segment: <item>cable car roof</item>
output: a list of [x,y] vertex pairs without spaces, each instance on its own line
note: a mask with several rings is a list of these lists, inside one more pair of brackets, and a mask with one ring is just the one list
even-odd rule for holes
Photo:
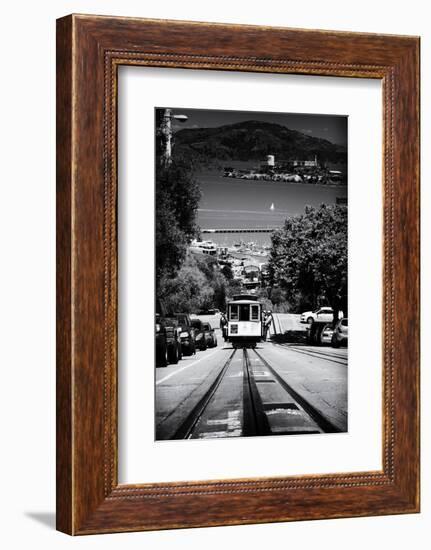
[[260,302],[256,301],[258,300],[246,299],[239,299],[237,300],[233,300],[228,302],[228,305],[252,305],[256,305],[261,306]]
[[234,295],[232,301],[238,301],[242,300],[251,301],[258,301],[258,297],[254,295],[250,294],[237,294],[239,295]]

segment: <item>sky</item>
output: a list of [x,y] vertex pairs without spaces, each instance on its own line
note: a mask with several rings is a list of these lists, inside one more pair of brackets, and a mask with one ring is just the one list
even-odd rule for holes
[[219,110],[181,109],[172,108],[173,114],[183,114],[188,116],[188,120],[183,123],[173,121],[173,128],[174,132],[180,129],[189,128],[215,127],[247,121],[254,120],[275,123],[285,126],[292,130],[296,130],[313,137],[323,138],[335,144],[347,146],[347,116],[335,115],[310,114],[294,113],[278,113],[251,111],[227,111]]

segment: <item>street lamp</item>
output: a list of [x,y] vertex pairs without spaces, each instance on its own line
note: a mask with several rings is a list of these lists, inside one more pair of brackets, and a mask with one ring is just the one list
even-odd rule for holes
[[162,163],[166,165],[170,164],[172,160],[172,121],[173,119],[177,120],[182,123],[186,122],[189,118],[187,116],[182,114],[174,115],[172,113],[172,109],[165,109],[162,120],[161,129],[162,134],[164,138],[164,151],[162,157]]

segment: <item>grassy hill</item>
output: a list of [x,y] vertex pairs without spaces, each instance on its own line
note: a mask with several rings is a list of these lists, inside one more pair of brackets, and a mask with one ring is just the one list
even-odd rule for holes
[[334,144],[324,139],[311,136],[278,124],[250,120],[244,122],[212,128],[182,129],[175,133],[174,155],[180,155],[207,164],[217,161],[236,160],[264,160],[266,155],[272,154],[279,160],[299,159],[312,160],[316,154],[319,161],[326,161],[338,163],[347,163],[347,148],[343,146]]

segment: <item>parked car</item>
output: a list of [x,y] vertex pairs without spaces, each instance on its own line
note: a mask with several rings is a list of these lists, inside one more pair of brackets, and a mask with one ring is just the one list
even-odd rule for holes
[[205,322],[207,323],[203,323],[203,327],[204,337],[206,341],[207,345],[207,347],[212,348],[217,346],[217,338],[214,330],[209,323]]
[[198,315],[216,315],[220,313],[220,310],[216,308],[213,308],[209,309],[203,309],[198,311]]
[[156,300],[156,321],[155,325],[156,331],[156,366],[161,367],[166,367],[169,363],[176,364],[182,357],[180,334],[181,334],[181,329],[177,321],[174,317],[168,317],[163,303],[161,300]]
[[176,318],[172,315],[164,319],[165,333],[167,338],[168,350],[168,357],[169,363],[173,364],[177,364],[182,358],[181,336],[181,328]]
[[[314,322],[324,322],[329,323],[333,321],[333,308],[324,306],[313,311],[307,311],[301,314],[300,321],[301,323],[305,323],[310,324]],[[343,318],[343,312],[339,311],[339,319]]]
[[196,353],[195,336],[195,331],[192,325],[191,319],[189,315],[184,313],[175,313],[175,317],[181,329],[180,335],[181,349],[183,355],[192,355]]
[[166,367],[168,364],[168,351],[167,340],[162,320],[161,320],[159,315],[156,315],[156,320],[155,324],[156,332],[156,367]]
[[323,344],[331,344],[332,342],[332,338],[334,330],[332,326],[332,324],[326,324],[323,328],[320,335],[320,343]]
[[337,323],[332,336],[331,343],[333,347],[337,348],[343,345],[348,346],[348,318],[341,318]]
[[207,339],[205,338],[205,334],[202,321],[199,319],[191,319],[191,323],[194,330],[195,340],[195,345],[197,349],[203,351],[207,349]]
[[180,336],[181,331],[175,319],[171,318],[165,318],[156,313],[156,366],[165,367],[170,363],[173,364],[177,364],[182,358],[182,354]]

